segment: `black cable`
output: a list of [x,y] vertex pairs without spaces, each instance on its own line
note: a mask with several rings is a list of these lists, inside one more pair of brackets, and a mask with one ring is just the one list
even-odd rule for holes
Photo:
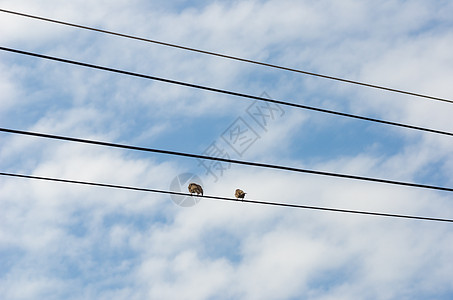
[[131,39],[152,43],[175,48],[204,54],[254,64],[303,74],[341,82],[363,86],[371,88],[383,90],[398,93],[444,102],[453,103],[453,100],[416,93],[382,86],[362,82],[336,77],[301,70],[257,61],[219,53],[193,48],[170,43],[144,38],[95,28],[57,20],[8,10],[0,9],[0,12],[3,12],[40,20],[73,27],[84,29],[97,32],[121,37]]
[[[209,199],[229,201],[238,201],[248,203],[286,207],[304,209],[318,210],[335,212],[368,215],[385,217],[389,217],[411,219],[431,221],[448,222],[452,223],[453,219],[447,219],[428,217],[394,214],[383,213],[364,211],[350,210],[324,207],[310,206],[294,204],[271,202],[256,200],[238,200],[234,198],[221,197],[204,195],[199,197]],[[57,178],[44,177],[11,173],[0,172],[0,176],[6,176],[39,180],[84,185],[120,189],[138,191],[185,196],[193,196],[190,194],[186,193],[162,190],[119,185],[72,180]]]
[[382,120],[335,111],[319,108],[293,103],[261,97],[225,90],[189,83],[158,77],[137,73],[101,66],[49,56],[20,50],[3,47],[0,47],[0,50],[41,58],[85,67],[132,76],[169,83],[203,90],[246,98],[288,106],[341,116],[389,125],[412,129],[422,131],[444,135],[453,136],[453,133],[449,132],[432,129],[395,122]]
[[428,185],[397,181],[375,178],[344,174],[297,168],[292,167],[245,161],[236,160],[217,157],[213,157],[201,155],[166,150],[149,148],[120,144],[99,141],[77,138],[26,131],[3,128],[0,127],[0,132],[32,136],[44,138],[68,141],[89,144],[140,151],[149,152],[171,155],[201,159],[218,161],[250,166],[268,168],[296,172],[343,178],[381,183],[388,184],[421,188],[444,191],[453,192],[453,188]]

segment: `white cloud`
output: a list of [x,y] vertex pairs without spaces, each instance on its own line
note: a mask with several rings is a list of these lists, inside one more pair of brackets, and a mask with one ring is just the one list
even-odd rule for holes
[[[389,299],[452,298],[452,238],[449,224],[227,202],[205,199],[193,208],[179,208],[164,195],[1,177],[0,182],[0,293],[7,299],[150,299],[227,299]],[[180,1],[176,4],[115,1],[57,3],[51,2],[0,1],[4,8],[70,21],[205,49],[445,97],[451,94],[450,28],[452,7],[450,3],[389,1],[377,4],[371,1],[330,2],[258,1],[199,3]],[[0,96],[1,126],[130,144],[148,145],[191,152],[219,137],[212,131],[245,114],[243,100],[169,85],[2,53]],[[244,188],[249,199],[402,214],[450,218],[451,201],[449,193],[232,165],[216,183],[198,167],[191,169],[179,159],[116,149],[2,134],[0,141],[0,170],[7,171],[167,190],[172,178],[185,171],[201,174],[206,194],[233,197],[234,188]],[[451,128],[450,105],[376,91],[230,61],[14,17],[1,13],[2,45],[257,95],[264,91],[273,97],[446,130]],[[286,116],[273,123],[244,157],[250,159],[335,172],[407,181],[428,180],[447,186],[453,184],[451,144],[449,137],[392,129],[387,126],[358,130],[364,123],[335,121],[309,112],[284,107]],[[371,131],[376,137],[395,136],[402,144],[386,144],[379,139],[350,154],[297,154],[292,148],[311,140],[320,150],[324,145],[318,134],[342,135],[341,130],[350,128],[356,131],[358,141]],[[198,139],[178,133],[208,133]]]

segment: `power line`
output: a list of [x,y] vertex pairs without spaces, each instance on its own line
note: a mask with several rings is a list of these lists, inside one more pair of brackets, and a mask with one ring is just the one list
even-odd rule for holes
[[453,100],[416,93],[398,89],[391,88],[373,84],[356,81],[322,74],[277,65],[253,60],[225,54],[198,49],[170,43],[134,36],[106,30],[91,27],[52,19],[18,12],[2,9],[0,9],[0,12],[3,12],[16,15],[54,23],[102,33],[140,41],[152,43],[198,53],[225,58],[226,59],[234,60],[263,66],[283,70],[307,75],[352,84],[398,93],[413,96],[444,102],[453,103]]
[[50,56],[14,49],[4,47],[0,47],[1,50],[26,55],[59,62],[81,66],[111,72],[163,82],[178,85],[224,94],[267,102],[314,111],[362,120],[411,129],[444,135],[453,136],[452,132],[443,131],[439,130],[416,126],[395,122],[377,119],[325,109],[294,103],[279,100],[275,100],[267,98],[231,91],[210,87],[184,82],[148,75],[122,70],[76,61]]
[[[382,213],[366,211],[350,210],[333,208],[302,205],[254,200],[239,200],[232,198],[205,195],[203,196],[196,196],[208,199],[231,201],[238,201],[248,203],[266,205],[285,207],[304,209],[327,211],[342,213],[357,214],[386,217],[401,218],[431,221],[448,222],[452,223],[453,219],[448,219],[428,217],[407,215]],[[0,172],[0,176],[5,176],[30,179],[46,181],[84,185],[118,189],[131,190],[136,191],[157,193],[184,196],[192,196],[191,194],[164,190],[144,188],[130,186],[109,184],[65,179],[48,177],[27,175],[11,173]]]
[[453,188],[429,185],[383,179],[360,176],[313,170],[290,167],[263,163],[245,161],[216,157],[166,150],[142,147],[92,140],[41,133],[3,128],[0,127],[0,132],[38,137],[73,142],[96,145],[124,149],[163,154],[201,159],[218,161],[250,166],[275,169],[303,173],[342,178],[365,181],[396,185],[402,186],[413,187],[442,191],[453,192]]

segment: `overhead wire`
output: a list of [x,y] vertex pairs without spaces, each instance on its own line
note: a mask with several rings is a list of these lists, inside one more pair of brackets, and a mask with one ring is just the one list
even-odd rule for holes
[[361,176],[314,170],[306,169],[263,163],[238,160],[202,155],[159,149],[135,146],[101,141],[71,137],[35,132],[12,129],[4,128],[0,127],[0,132],[3,132],[13,134],[24,135],[57,140],[103,146],[124,149],[139,151],[156,153],[177,156],[217,161],[249,166],[267,168],[302,173],[349,179],[402,186],[436,190],[438,191],[453,192],[453,188],[438,186],[391,180]]
[[[227,201],[240,202],[281,207],[304,209],[326,211],[341,213],[356,214],[371,216],[399,218],[418,220],[444,222],[453,223],[453,219],[438,218],[430,217],[397,214],[383,213],[369,211],[349,210],[336,208],[313,206],[265,201],[244,199],[239,200],[234,198],[204,195],[199,195],[196,197],[201,197],[205,199],[220,200]],[[185,196],[192,196],[191,194],[165,190],[145,188],[130,186],[84,181],[66,179],[40,176],[3,172],[0,172],[0,176],[5,176],[28,179],[64,183],[110,188],[136,191]]]
[[130,35],[82,25],[63,21],[14,11],[4,9],[0,9],[0,12],[2,12],[43,21],[82,29],[120,37],[124,38],[137,40],[160,45],[184,50],[227,59],[278,69],[331,80],[337,81],[350,84],[397,93],[418,97],[432,100],[453,103],[453,100],[444,98],[427,95],[383,86],[332,76],[302,70],[254,60],[243,58],[236,56],[194,48],[156,40]]
[[49,60],[75,65],[121,74],[136,77],[163,82],[193,88],[229,95],[277,104],[329,114],[356,119],[378,123],[421,131],[449,136],[453,136],[453,133],[445,131],[395,122],[372,118],[341,112],[294,103],[285,101],[277,100],[221,89],[190,83],[154,76],[132,72],[88,63],[66,59],[21,50],[4,47],[0,47],[0,50]]
[[[390,125],[452,136],[453,133],[394,122],[376,119],[339,112],[308,106],[229,91],[167,79],[105,67],[48,56],[4,47],[0,47],[0,50],[8,51],[92,68],[160,81],[242,97],[327,113]],[[264,66],[343,82],[378,89],[445,102],[453,103],[453,100],[442,98],[361,82],[286,67],[213,52],[178,45],[119,33],[56,20],[0,9],[0,12],[8,13],[55,23],[99,32],[176,48],[225,58]],[[376,178],[371,178],[352,175],[333,173],[311,170],[300,169],[282,166],[218,158],[179,152],[147,148],[88,140],[29,132],[0,128],[0,131],[12,133],[23,134],[106,146],[190,157],[195,158],[221,161],[239,164],[280,169],[291,171],[346,178],[431,189],[446,191],[453,191],[452,188],[418,184],[407,182],[394,181]],[[320,210],[338,212],[413,219],[446,222],[453,222],[451,219],[445,219],[426,217],[371,212],[320,207],[250,200],[243,200],[243,202],[268,205]],[[160,190],[90,182],[8,173],[0,172],[0,175],[78,184],[150,192],[188,196],[191,194]],[[203,196],[204,198],[233,201],[238,201],[232,198],[209,196]]]

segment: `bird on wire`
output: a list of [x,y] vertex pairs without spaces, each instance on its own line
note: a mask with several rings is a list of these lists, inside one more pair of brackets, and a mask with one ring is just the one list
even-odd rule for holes
[[188,189],[191,195],[194,193],[198,194],[197,195],[197,197],[200,193],[203,197],[203,190],[201,186],[202,185],[199,185],[195,183],[190,183],[188,187]]
[[243,200],[245,196],[246,193],[242,190],[240,189],[236,189],[235,194],[235,198],[236,196],[237,200],[241,199]]

